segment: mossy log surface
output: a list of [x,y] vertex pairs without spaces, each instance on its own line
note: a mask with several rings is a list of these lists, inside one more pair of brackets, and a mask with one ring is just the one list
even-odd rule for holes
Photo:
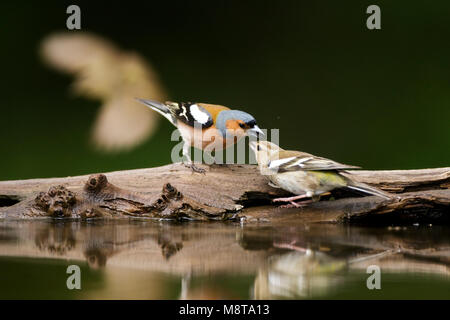
[[396,194],[396,198],[388,200],[372,196],[366,197],[340,190],[333,192],[332,196],[303,208],[282,209],[272,204],[270,199],[288,194],[282,190],[270,187],[265,177],[260,175],[256,167],[251,165],[223,165],[201,166],[207,170],[205,174],[194,173],[182,164],[173,164],[160,167],[72,177],[8,181],[0,182],[0,218],[6,219],[23,218],[51,217],[84,219],[103,217],[113,218],[128,217],[141,217],[174,219],[215,220],[245,219],[249,222],[266,221],[285,221],[296,219],[313,222],[398,223],[428,222],[450,224],[450,168],[382,171],[347,171],[352,178]]

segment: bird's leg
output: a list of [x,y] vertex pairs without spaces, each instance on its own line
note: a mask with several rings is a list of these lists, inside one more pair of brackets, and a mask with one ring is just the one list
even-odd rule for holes
[[183,162],[184,166],[191,169],[193,172],[202,173],[204,174],[206,171],[205,169],[197,167],[191,159],[189,153],[190,144],[184,143],[183,148],[183,156],[185,156],[187,160],[185,161],[187,162]]
[[296,200],[307,198],[308,198],[311,196],[307,194],[303,194],[301,195],[294,196],[292,197],[276,198],[271,201],[274,202],[292,202]]
[[[295,208],[303,207],[307,204],[309,204],[320,201],[321,196],[332,194],[329,192],[325,192],[325,193],[317,195],[313,195],[307,194],[309,193],[303,195],[285,198],[278,198],[273,200],[274,202],[285,201],[289,202],[290,204],[280,206],[283,208],[290,208],[297,207]],[[299,202],[294,202],[294,200],[302,199],[307,197],[311,197],[311,200],[306,200]]]
[[295,200],[309,198],[312,196],[311,195],[307,193],[305,194],[290,197],[278,198],[272,200],[272,202],[289,202],[289,204],[283,205],[280,207],[285,208],[296,208],[303,207],[307,204],[314,202],[313,200],[306,200],[299,202],[295,202]]

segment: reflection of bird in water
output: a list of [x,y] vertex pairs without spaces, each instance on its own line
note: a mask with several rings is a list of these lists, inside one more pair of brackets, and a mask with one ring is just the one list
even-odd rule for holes
[[304,252],[299,252],[295,251],[279,256],[272,257],[269,266],[260,270],[255,280],[254,291],[254,298],[259,299],[288,298],[296,298],[316,296],[324,294],[339,281],[339,277],[335,273],[345,269],[346,265],[345,260],[334,259],[323,253],[307,250]]
[[181,300],[235,300],[239,298],[230,291],[217,283],[212,283],[209,281],[210,279],[197,280],[195,285],[192,284],[193,280],[191,273],[187,273],[182,276],[181,283],[181,287],[180,294],[178,299]]
[[264,299],[285,298],[285,299],[318,297],[325,295],[344,282],[344,273],[350,265],[366,261],[380,258],[393,253],[392,249],[381,252],[350,259],[335,258],[327,254],[321,252],[294,246],[294,251],[281,255],[271,257],[269,265],[267,267],[260,269],[254,283],[254,298],[259,299]]
[[112,151],[132,148],[153,133],[158,117],[136,101],[135,97],[145,96],[164,101],[167,97],[155,73],[149,64],[138,54],[131,52],[123,52],[103,38],[87,33],[78,32],[76,33],[62,33],[51,35],[43,40],[41,48],[42,57],[52,67],[75,76],[73,87],[76,93],[87,97],[102,100],[102,105],[93,128],[92,139],[95,145],[106,151]]

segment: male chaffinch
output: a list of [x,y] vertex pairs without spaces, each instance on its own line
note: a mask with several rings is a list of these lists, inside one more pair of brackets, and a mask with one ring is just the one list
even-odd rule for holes
[[197,172],[204,172],[204,170],[195,166],[192,161],[189,155],[189,149],[192,146],[208,151],[224,149],[234,144],[241,138],[247,135],[251,135],[256,136],[264,134],[258,126],[253,116],[245,112],[238,110],[231,110],[226,106],[201,103],[178,103],[169,101],[164,104],[153,100],[136,99],[162,115],[170,121],[173,125],[179,129],[183,142],[183,154],[187,160],[187,166]]
[[[392,199],[392,195],[378,189],[353,180],[348,177],[341,174],[347,169],[355,169],[360,167],[342,164],[325,158],[315,156],[304,152],[284,150],[277,145],[267,141],[254,141],[249,144],[255,154],[261,174],[266,175],[269,180],[269,185],[286,190],[297,195],[292,197],[279,198],[272,200],[275,202],[290,202],[286,207],[299,207],[303,204],[320,200],[321,195],[337,188],[346,188],[388,199]],[[313,198],[309,200],[299,203],[294,201],[306,198]]]

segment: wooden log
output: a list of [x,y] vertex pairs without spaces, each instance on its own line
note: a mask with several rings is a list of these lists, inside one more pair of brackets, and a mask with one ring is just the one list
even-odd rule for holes
[[348,175],[354,179],[397,194],[398,197],[388,200],[375,197],[364,197],[344,191],[338,190],[329,198],[304,208],[282,209],[271,204],[271,198],[287,194],[284,190],[269,187],[265,177],[260,175],[256,167],[251,165],[221,165],[203,166],[206,170],[205,174],[194,173],[181,164],[171,164],[163,167],[113,172],[88,176],[10,181],[0,182],[0,212],[3,218],[29,218],[45,216],[79,218],[108,217],[141,217],[206,220],[245,219],[249,221],[299,219],[318,222],[328,221],[371,222],[429,222],[450,223],[450,168],[382,171],[348,171]]

